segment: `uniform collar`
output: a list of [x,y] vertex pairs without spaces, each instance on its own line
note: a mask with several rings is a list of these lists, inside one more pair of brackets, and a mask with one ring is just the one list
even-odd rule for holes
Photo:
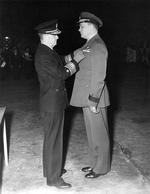
[[94,35],[91,39],[86,42],[86,44],[91,44],[91,42],[94,42],[92,41],[96,39],[100,37],[99,36],[97,33],[96,35]]

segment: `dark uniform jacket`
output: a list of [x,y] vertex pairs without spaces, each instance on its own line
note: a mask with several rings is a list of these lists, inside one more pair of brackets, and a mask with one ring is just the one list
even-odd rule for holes
[[[86,58],[79,63],[79,68],[80,70],[76,73],[74,85],[71,99],[70,104],[74,106],[81,107],[95,106],[100,107],[105,107],[109,105],[109,96],[107,88],[105,81],[106,74],[107,60],[108,54],[107,49],[103,41],[98,34],[91,39],[81,48],[79,49],[84,50],[89,50],[89,52],[84,52]],[[75,50],[74,55],[76,52]]]
[[39,81],[40,83],[40,108],[41,112],[55,112],[63,110],[66,108],[68,102],[67,99],[67,95],[65,87],[65,79],[69,77],[71,75],[70,74],[64,66],[64,62],[56,52],[45,45],[41,44],[39,44],[35,56],[35,68],[37,72]]

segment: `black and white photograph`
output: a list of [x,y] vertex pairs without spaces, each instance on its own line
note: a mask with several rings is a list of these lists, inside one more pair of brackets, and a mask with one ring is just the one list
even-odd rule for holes
[[150,0],[0,0],[0,194],[150,194]]

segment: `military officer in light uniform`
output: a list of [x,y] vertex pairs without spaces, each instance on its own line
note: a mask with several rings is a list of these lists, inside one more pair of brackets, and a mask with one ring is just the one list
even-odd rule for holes
[[107,174],[110,170],[110,146],[108,126],[107,117],[107,108],[110,104],[109,99],[109,95],[107,87],[105,82],[107,63],[108,54],[106,46],[104,42],[98,34],[98,29],[102,26],[102,22],[100,18],[91,13],[87,12],[82,12],[80,15],[78,23],[79,23],[79,30],[81,37],[87,40],[84,46],[75,51],[70,55],[66,56],[66,61],[71,60],[72,56],[76,54],[80,50],[85,51],[85,59],[79,63],[79,69],[81,70],[76,73],[70,104],[76,107],[82,107],[84,116],[85,124],[89,146],[91,162],[89,166],[82,168],[82,172],[83,171],[88,173],[84,176],[87,178],[96,178],[102,175]]
[[64,111],[67,106],[67,95],[65,87],[65,80],[77,71],[78,71],[78,62],[84,58],[84,54],[79,51],[74,57],[71,61],[66,64],[54,49],[57,44],[58,36],[61,32],[58,28],[57,19],[52,21],[44,22],[36,27],[40,40],[35,56],[35,69],[36,69],[40,86],[40,110],[43,121],[44,138],[43,149],[43,173],[47,181],[47,185],[56,187],[62,189],[71,187],[71,184],[65,182],[61,176],[64,171],[62,164],[63,142],[63,137],[64,115]]

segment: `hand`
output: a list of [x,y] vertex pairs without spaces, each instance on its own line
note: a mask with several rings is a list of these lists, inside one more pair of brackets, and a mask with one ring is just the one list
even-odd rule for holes
[[99,112],[96,108],[95,106],[90,106],[89,108],[91,112],[95,113],[95,114]]
[[85,58],[85,54],[84,56],[83,51],[79,50],[80,51],[76,52],[73,59],[78,63],[83,59]]
[[65,62],[67,63],[71,61],[72,59],[71,54],[69,54],[65,56]]

